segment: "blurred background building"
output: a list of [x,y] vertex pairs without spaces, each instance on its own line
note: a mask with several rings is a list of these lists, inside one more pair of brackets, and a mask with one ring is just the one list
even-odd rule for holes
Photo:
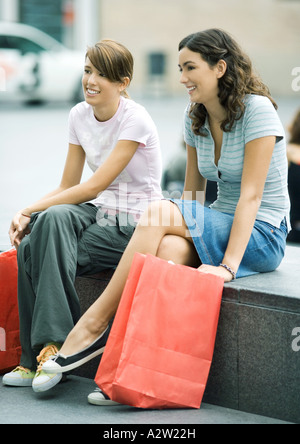
[[273,95],[292,96],[295,92],[292,83],[295,75],[300,75],[300,71],[295,70],[300,64],[300,0],[253,0],[246,2],[239,0],[139,0],[75,0],[0,0],[0,21],[22,22],[36,27],[51,35],[71,49],[84,50],[88,44],[92,44],[104,37],[121,41],[133,52],[136,61],[135,78],[132,88],[153,95],[181,93],[182,89],[178,81],[179,77],[177,67],[178,60],[177,47],[180,39],[193,32],[213,27],[220,27],[231,33],[251,57],[257,70],[269,86]]

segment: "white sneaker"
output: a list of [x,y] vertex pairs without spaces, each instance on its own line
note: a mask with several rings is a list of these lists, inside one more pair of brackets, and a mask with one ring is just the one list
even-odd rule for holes
[[33,389],[36,393],[48,391],[49,390],[55,386],[60,382],[62,378],[62,374],[51,375],[44,373],[46,372],[40,371],[42,372],[37,373],[34,379],[33,378],[32,387]]
[[34,378],[32,382],[32,387],[35,392],[44,392],[49,390],[55,386],[61,381],[62,377],[62,373],[55,374],[51,374],[45,373],[42,369],[43,364],[54,356],[58,352],[59,344],[52,343],[48,345],[42,350],[40,354],[37,358],[39,364]]
[[36,373],[35,372],[21,366],[18,366],[17,368],[10,372],[4,375],[2,381],[3,385],[9,386],[20,387],[31,387]]
[[96,388],[95,391],[88,396],[88,402],[91,404],[101,406],[112,406],[121,405],[121,404],[111,400],[100,388]]

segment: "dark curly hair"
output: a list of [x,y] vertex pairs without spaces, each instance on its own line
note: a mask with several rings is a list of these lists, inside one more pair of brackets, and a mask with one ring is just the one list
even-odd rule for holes
[[[244,99],[247,94],[254,94],[268,97],[271,101],[276,110],[278,108],[271,96],[268,88],[254,72],[250,58],[245,54],[237,43],[229,34],[222,30],[218,29],[210,29],[205,31],[192,34],[182,40],[179,45],[179,51],[185,48],[200,54],[203,59],[213,68],[220,60],[224,60],[227,65],[227,70],[223,77],[219,79],[219,92],[218,96],[221,104],[227,111],[227,118],[222,122],[221,127],[224,132],[229,132],[232,128],[235,122],[241,118],[245,111],[245,106]],[[207,112],[204,104],[192,104],[190,112],[190,116],[192,120],[192,129],[196,135],[206,136],[207,134],[202,129],[207,116]]]

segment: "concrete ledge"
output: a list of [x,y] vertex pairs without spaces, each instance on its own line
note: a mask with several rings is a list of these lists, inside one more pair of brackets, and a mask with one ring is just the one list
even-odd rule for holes
[[265,414],[272,417],[300,423],[300,352],[293,351],[292,344],[294,338],[291,334],[295,328],[300,326],[300,247],[288,247],[285,258],[279,269],[272,273],[258,275],[241,279],[225,285],[214,358],[205,396],[205,401],[215,404],[261,415]]
[[[293,422],[300,422],[300,352],[293,351],[291,342],[295,339],[292,335],[293,330],[300,325],[300,248],[288,246],[284,260],[279,269],[272,273],[262,274],[241,279],[225,285],[213,363],[204,399],[205,402],[233,409]],[[108,283],[113,272],[109,271],[95,276],[77,278],[76,285],[83,312],[87,309],[101,293]],[[77,375],[94,378],[100,360],[95,360],[78,370]]]

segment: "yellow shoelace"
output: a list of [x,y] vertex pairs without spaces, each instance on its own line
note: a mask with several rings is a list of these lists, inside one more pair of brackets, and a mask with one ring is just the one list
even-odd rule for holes
[[42,350],[37,358],[37,361],[39,364],[37,368],[37,373],[39,373],[42,371],[42,367],[45,362],[51,357],[57,354],[58,352],[58,348],[54,345],[51,345],[47,346],[43,349]]
[[28,369],[21,366],[18,366],[14,371],[14,372],[21,371],[26,373],[27,374],[28,374],[32,371]]

